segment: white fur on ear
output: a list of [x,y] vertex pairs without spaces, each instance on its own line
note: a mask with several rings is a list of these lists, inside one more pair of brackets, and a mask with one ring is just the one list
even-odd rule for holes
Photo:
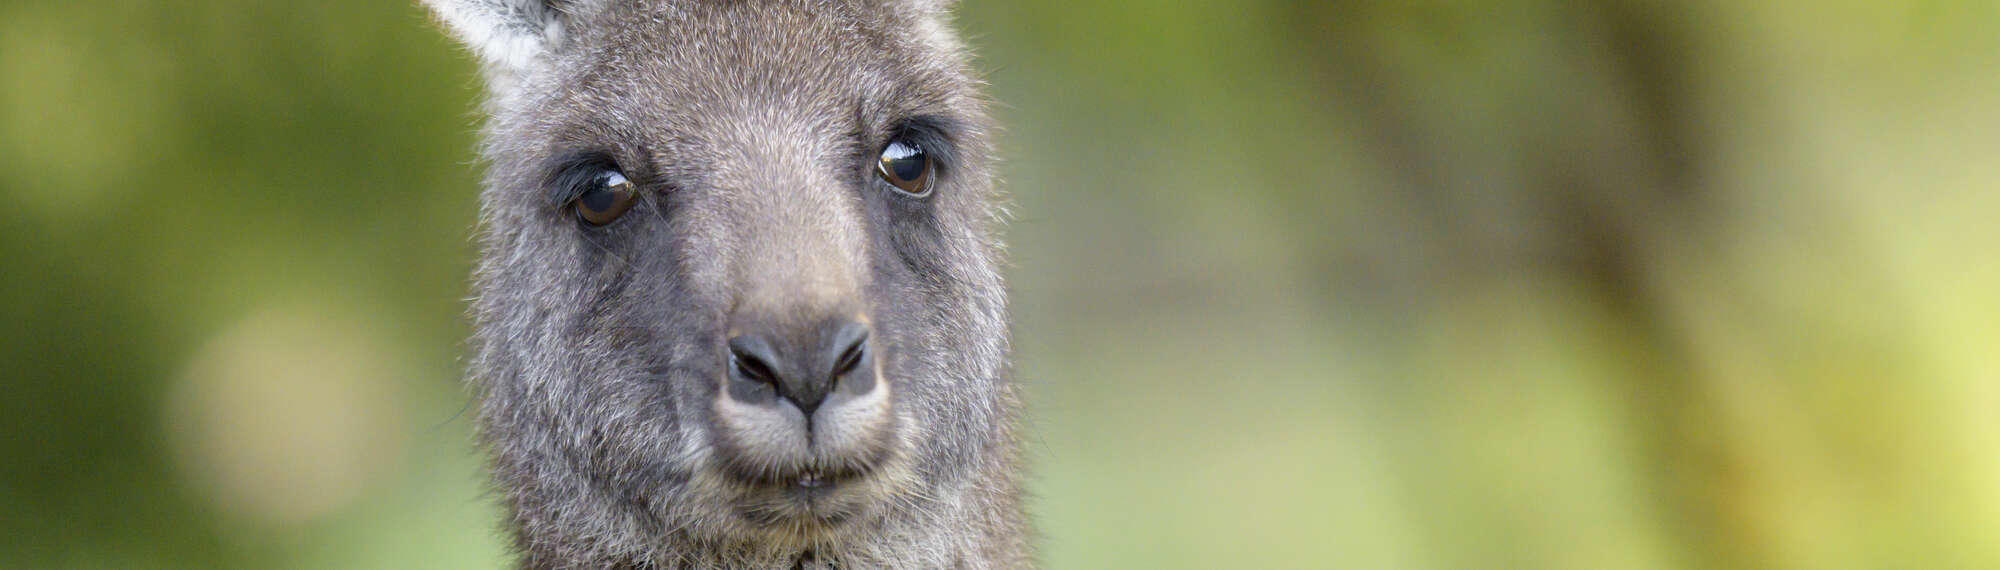
[[564,16],[552,0],[423,0],[458,38],[477,54],[490,71],[510,75],[524,71],[562,40]]
[[958,3],[958,0],[911,0],[909,3],[919,8],[935,12],[944,12],[952,10]]

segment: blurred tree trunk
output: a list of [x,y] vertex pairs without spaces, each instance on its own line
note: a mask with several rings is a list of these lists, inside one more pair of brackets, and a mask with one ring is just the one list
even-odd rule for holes
[[[1534,16],[1485,17],[1461,6],[1358,2],[1300,3],[1291,21],[1310,28],[1299,33],[1328,107],[1343,110],[1396,188],[1387,189],[1418,217],[1411,234],[1430,241],[1422,251],[1440,252],[1415,274],[1430,282],[1395,284],[1440,295],[1434,283],[1481,283],[1527,267],[1552,271],[1583,283],[1642,350],[1612,392],[1623,395],[1630,424],[1641,434],[1651,488],[1677,542],[1672,548],[1695,567],[1752,567],[1760,557],[1754,529],[1744,529],[1724,507],[1732,470],[1730,441],[1703,427],[1713,406],[1697,380],[1691,347],[1666,308],[1659,258],[1702,251],[1700,240],[1682,240],[1714,226],[1715,210],[1704,190],[1703,122],[1697,88],[1704,79],[1688,62],[1698,61],[1687,8],[1611,0],[1509,5]],[[1458,89],[1468,81],[1491,81],[1504,101],[1463,102],[1439,91]],[[1453,42],[1412,48],[1403,40]],[[1510,91],[1507,75],[1528,75]]]

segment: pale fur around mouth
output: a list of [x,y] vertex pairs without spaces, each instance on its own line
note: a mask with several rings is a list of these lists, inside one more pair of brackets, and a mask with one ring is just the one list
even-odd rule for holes
[[836,393],[808,419],[797,407],[784,402],[748,405],[725,396],[715,399],[719,436],[716,440],[723,471],[733,479],[755,487],[784,488],[818,491],[836,488],[865,477],[893,458],[900,439],[897,433],[901,423],[894,414],[890,385],[877,370],[875,389],[861,395]]

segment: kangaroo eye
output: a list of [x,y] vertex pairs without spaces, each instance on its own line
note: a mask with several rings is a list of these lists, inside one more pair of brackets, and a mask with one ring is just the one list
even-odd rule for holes
[[892,141],[881,150],[877,171],[882,179],[903,192],[913,196],[923,196],[928,194],[933,167],[929,156],[920,147],[901,141]]
[[606,171],[599,175],[591,185],[574,199],[573,207],[578,217],[591,225],[600,226],[613,222],[630,209],[636,201],[637,194],[631,182],[621,173],[614,171]]

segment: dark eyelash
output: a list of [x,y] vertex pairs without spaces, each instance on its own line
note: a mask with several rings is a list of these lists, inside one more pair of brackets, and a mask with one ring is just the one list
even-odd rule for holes
[[955,147],[946,132],[951,132],[952,121],[946,118],[929,115],[922,115],[903,120],[891,132],[890,141],[900,141],[914,145],[929,155],[936,174],[943,175],[956,161]]
[[552,162],[553,166],[543,186],[547,194],[549,202],[553,207],[560,208],[568,204],[597,183],[605,172],[622,171],[614,159],[602,152],[583,152],[565,156]]

